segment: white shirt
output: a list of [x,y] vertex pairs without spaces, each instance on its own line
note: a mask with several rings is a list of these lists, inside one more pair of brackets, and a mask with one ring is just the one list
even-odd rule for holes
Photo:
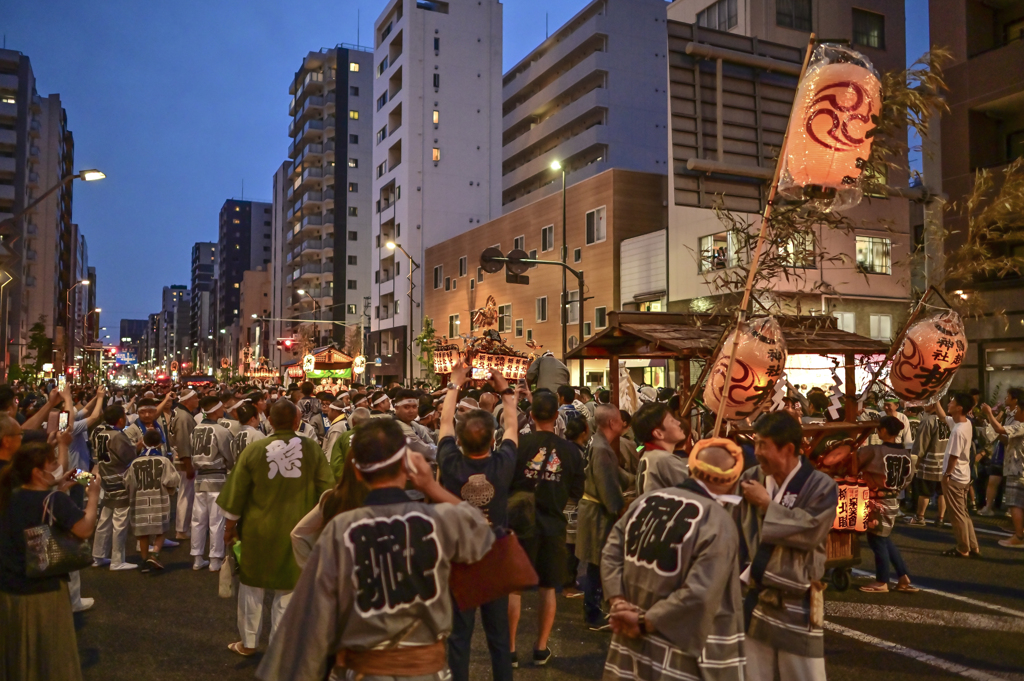
[[[781,504],[787,487],[794,476],[801,466],[799,459],[796,466],[794,466],[781,485],[778,485],[772,475],[766,475],[765,482],[765,488],[773,502]],[[749,584],[751,575],[752,561],[739,577],[744,584]]]
[[950,430],[950,436],[944,452],[942,467],[944,476],[951,458],[955,458],[956,462],[951,475],[951,479],[961,484],[970,484],[970,456],[973,426],[969,420],[957,424],[952,417],[946,416],[946,422]]
[[903,425],[903,429],[897,436],[895,440],[897,444],[902,444],[905,449],[911,450],[913,447],[913,435],[909,418],[904,413],[896,411],[895,416]]

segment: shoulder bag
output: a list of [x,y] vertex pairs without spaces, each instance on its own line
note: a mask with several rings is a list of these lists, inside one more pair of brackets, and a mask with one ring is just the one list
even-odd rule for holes
[[80,539],[68,530],[54,526],[54,518],[51,503],[53,495],[61,492],[54,491],[45,499],[42,524],[24,529],[26,549],[26,576],[30,578],[44,578],[62,575],[88,567],[93,563],[90,541]]

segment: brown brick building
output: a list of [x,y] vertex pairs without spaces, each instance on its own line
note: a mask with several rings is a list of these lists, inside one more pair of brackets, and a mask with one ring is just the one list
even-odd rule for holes
[[[472,311],[481,308],[492,295],[499,307],[498,331],[517,349],[528,353],[528,339],[561,356],[561,330],[559,314],[563,270],[558,266],[536,265],[528,273],[529,285],[507,284],[505,272],[486,274],[480,267],[480,255],[486,247],[497,246],[506,253],[518,247],[540,259],[558,260],[562,242],[562,197],[559,191],[426,250],[425,269],[424,315],[432,319],[438,336],[469,335]],[[585,285],[583,317],[587,336],[605,327],[607,312],[622,309],[623,302],[634,309],[645,296],[636,297],[628,283],[624,292],[619,254],[623,241],[665,230],[667,223],[667,185],[665,176],[612,168],[573,185],[567,176],[566,209],[568,264],[584,272]],[[567,333],[570,349],[578,338],[578,289],[575,277],[568,276],[569,322]],[[665,272],[667,254],[663,247],[645,249],[655,265],[643,268]],[[604,383],[605,361],[586,367],[589,382]],[[665,290],[646,290],[646,298],[662,300]]]

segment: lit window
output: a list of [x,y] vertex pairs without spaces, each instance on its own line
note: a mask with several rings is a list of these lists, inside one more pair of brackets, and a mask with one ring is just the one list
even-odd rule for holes
[[606,232],[605,207],[601,207],[586,213],[586,243],[589,245],[601,242],[606,239]]
[[350,110],[349,113],[349,118],[353,120],[358,120],[359,118],[359,114],[358,110]]
[[0,99],[0,103],[7,104],[16,104],[16,98],[12,96],[4,96]]
[[357,314],[357,306],[353,304],[348,304],[347,307],[347,314]]
[[438,124],[439,122],[439,111],[437,110],[433,110],[433,112],[432,119],[434,124]]
[[432,149],[432,160],[436,162],[440,160],[441,155],[440,154],[440,150],[437,146]]
[[351,168],[357,168],[358,166],[358,160],[354,158],[349,158],[348,161],[348,166]]
[[359,65],[358,63],[354,62],[350,62],[349,67],[350,71],[353,72],[357,72],[360,70]]
[[349,192],[353,193],[357,193],[358,191],[358,183],[349,183],[349,187],[348,188]]
[[833,316],[837,319],[837,326],[839,330],[851,333],[856,333],[856,323],[855,313],[849,312],[833,312]]
[[238,289],[239,287],[239,283],[236,283],[232,286],[234,286],[234,288]]
[[351,217],[358,217],[358,208],[354,206],[350,206],[347,210],[348,210],[348,216]]
[[856,257],[858,270],[863,273],[891,275],[891,242],[888,238],[856,236]]
[[712,270],[723,269],[736,266],[738,262],[736,251],[735,237],[729,233],[723,232],[699,238],[698,242],[700,257],[698,269],[699,273],[705,273]]
[[892,341],[892,316],[885,314],[872,314],[869,318],[869,332],[872,339],[888,342]]
[[786,243],[786,262],[787,266],[797,268],[814,268],[816,263],[814,241],[814,235],[810,232],[798,233]]

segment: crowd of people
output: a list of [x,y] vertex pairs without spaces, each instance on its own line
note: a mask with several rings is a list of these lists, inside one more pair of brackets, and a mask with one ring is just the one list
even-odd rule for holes
[[[440,390],[354,385],[337,393],[319,392],[314,384],[99,387],[0,386],[0,679],[81,679],[72,613],[95,605],[81,594],[80,573],[31,577],[30,533],[46,524],[73,542],[90,539],[94,568],[152,574],[163,569],[161,550],[187,542],[194,570],[226,571],[236,579],[238,638],[227,647],[238,656],[255,656],[263,642],[264,599],[271,597],[269,643],[257,673],[261,679],[392,678],[468,680],[476,610],[480,611],[494,680],[509,680],[519,665],[546,665],[556,653],[548,643],[558,607],[579,607],[589,628],[610,634],[606,679],[824,679],[823,604],[826,540],[837,514],[838,485],[806,458],[803,426],[829,417],[825,393],[792,388],[781,409],[757,418],[751,438],[711,438],[704,420],[682,413],[687,398],[679,392],[642,387],[633,413],[615,406],[608,391],[571,387],[566,367],[548,354],[525,380],[511,386],[499,373],[479,381],[459,362]],[[970,515],[1010,514],[1015,534],[1000,545],[1024,548],[1024,425],[1016,416],[1024,391],[1013,387],[994,408],[982,403],[979,393],[958,393],[925,408],[904,408],[894,399],[868,404],[860,418],[878,420],[877,433],[854,454],[873,498],[868,543],[875,557],[876,580],[859,587],[868,593],[917,591],[890,533],[898,522],[922,525],[931,506],[936,526],[952,525],[955,543],[945,554],[956,559],[981,556]],[[521,594],[511,587],[475,608],[459,609],[450,592],[456,564],[474,565],[505,542],[511,533],[537,575],[536,613],[525,613]],[[523,614],[537,618],[536,639],[517,644]],[[135,563],[128,554],[129,529],[139,552]],[[502,583],[501,570],[475,578]]]

